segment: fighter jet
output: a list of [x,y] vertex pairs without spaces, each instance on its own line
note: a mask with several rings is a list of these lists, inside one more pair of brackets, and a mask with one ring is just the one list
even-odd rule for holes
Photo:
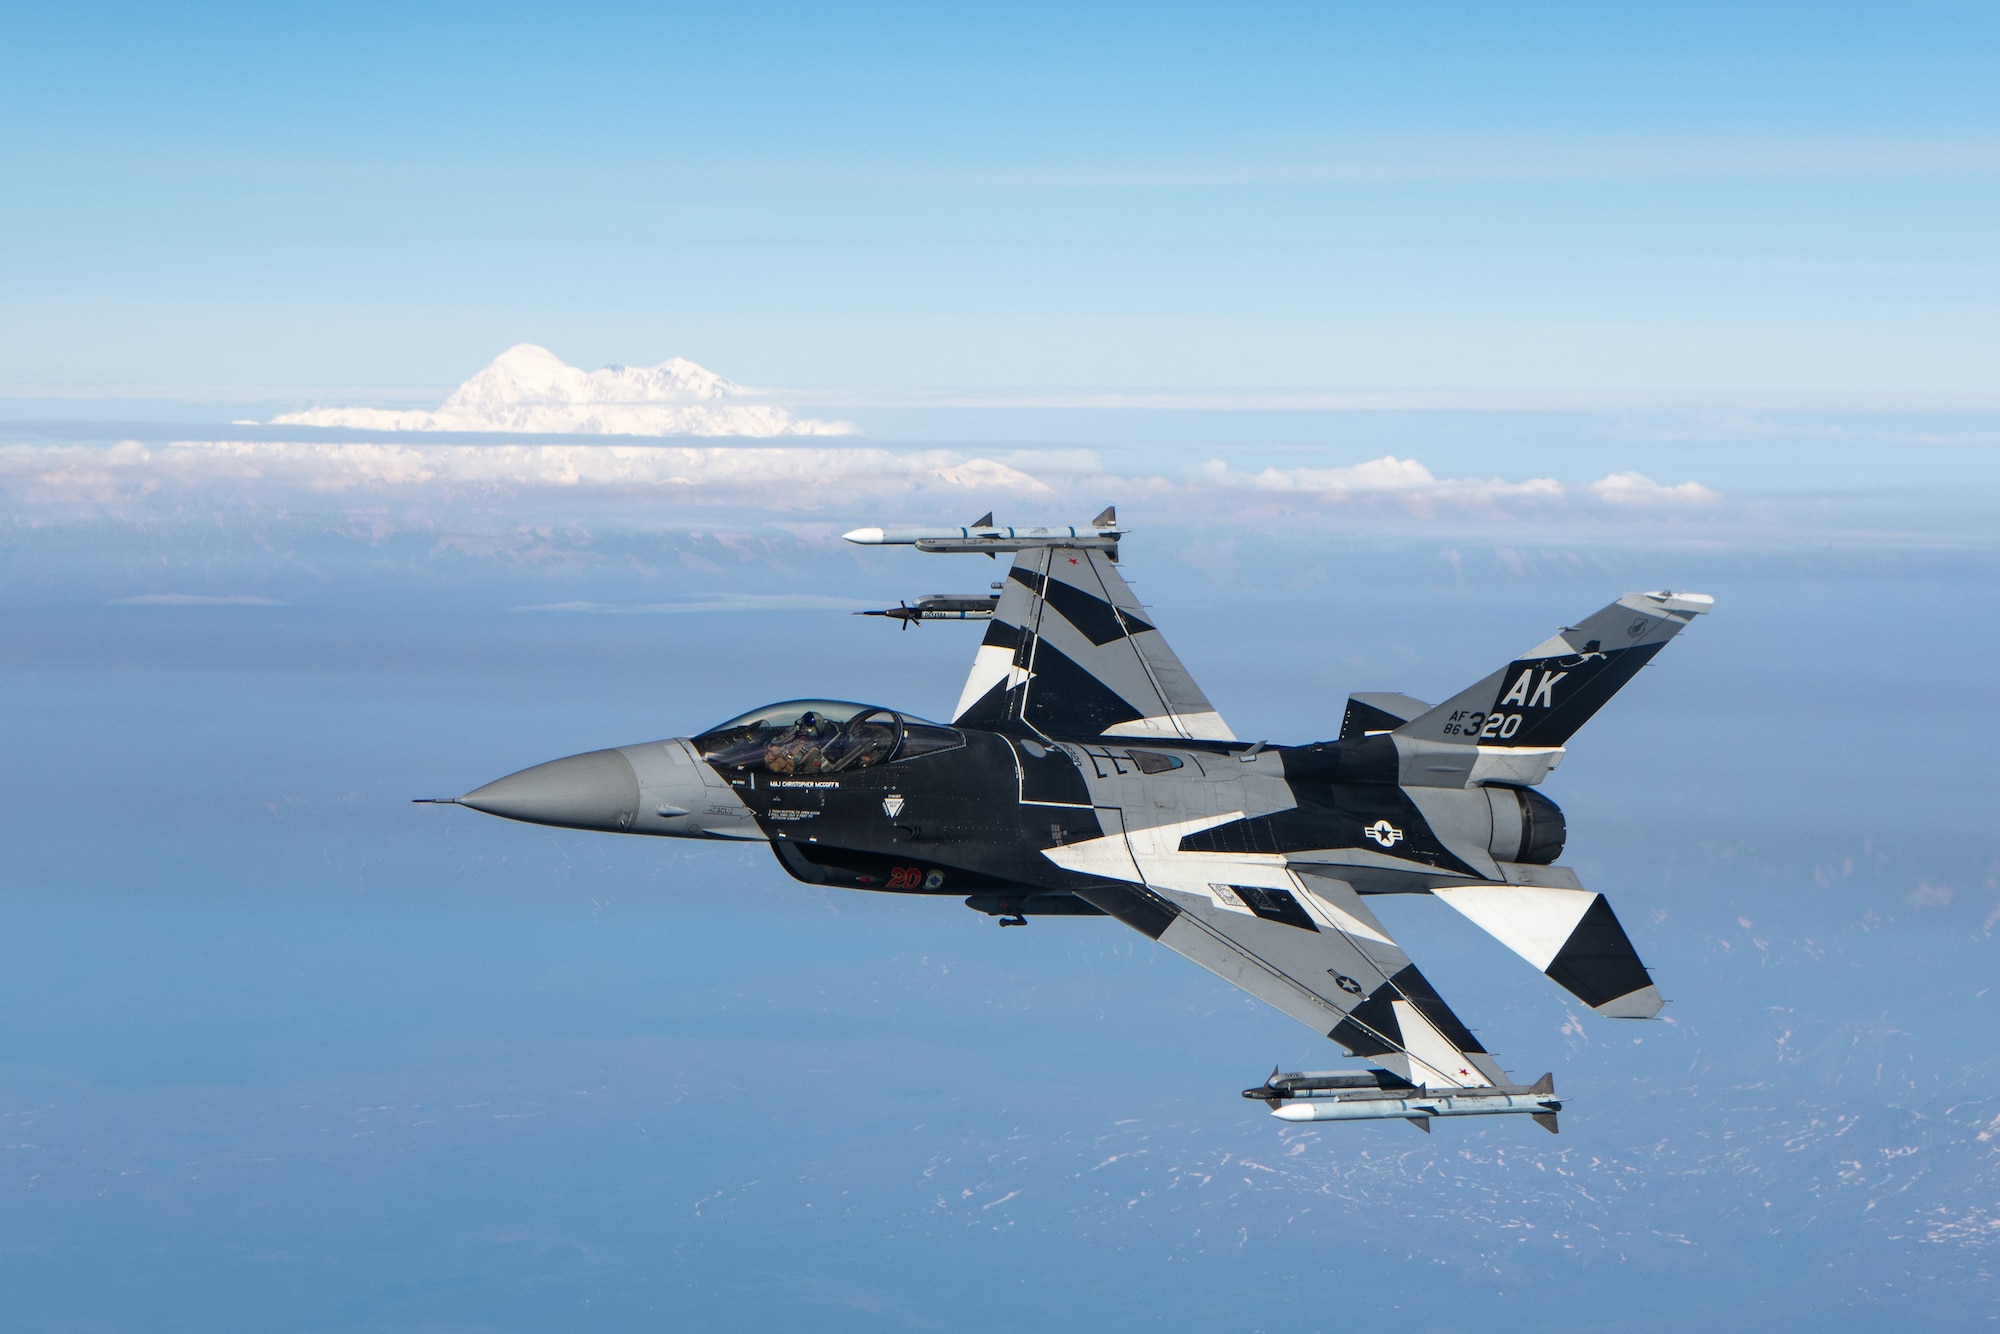
[[1119,573],[1119,524],[1111,508],[1087,526],[1035,528],[855,529],[851,543],[1014,557],[949,723],[870,703],[802,698],[757,708],[695,735],[584,753],[525,769],[446,802],[514,820],[591,831],[765,843],[789,875],[818,886],[964,898],[965,905],[1017,927],[1033,917],[1111,916],[1323,1034],[1371,1069],[1277,1074],[1245,1092],[1286,1120],[1404,1119],[1428,1131],[1431,1117],[1521,1112],[1556,1130],[1553,1078],[1517,1085],[1426,979],[1369,906],[1381,894],[1428,894],[1461,913],[1599,1014],[1624,1020],[1654,1017],[1663,1000],[1608,902],[1556,863],[1567,836],[1563,812],[1538,790],[1575,732],[1713,599],[1689,592],[1629,592],[1435,706],[1399,693],[1351,695],[1337,738],[1288,745],[1238,739],[1192,678]]

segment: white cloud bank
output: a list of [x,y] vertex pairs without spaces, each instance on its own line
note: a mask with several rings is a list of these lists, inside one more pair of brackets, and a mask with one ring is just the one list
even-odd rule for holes
[[398,411],[368,408],[319,408],[276,416],[273,423],[389,431],[437,431],[769,437],[799,435],[842,435],[856,432],[852,424],[794,418],[787,410],[771,404],[726,402],[752,392],[691,361],[675,357],[653,367],[612,366],[590,373],[569,365],[541,346],[523,343],[507,350],[456,389],[438,410]]
[[1420,461],[1387,455],[1357,464],[1331,468],[1266,469],[1256,473],[1235,472],[1222,460],[1211,460],[1201,467],[1196,483],[1230,491],[1309,496],[1331,503],[1365,500],[1388,500],[1419,511],[1440,508],[1486,508],[1503,501],[1561,501],[1566,489],[1555,479],[1539,478],[1514,483],[1498,479],[1439,479]]
[[0,446],[0,522],[24,529],[99,518],[151,523],[245,522],[370,535],[465,525],[484,533],[496,522],[603,524],[647,528],[833,520],[829,534],[864,521],[957,522],[991,509],[1018,521],[1080,519],[1113,502],[1146,521],[1327,524],[1469,521],[1508,526],[1636,518],[1675,522],[1714,510],[1721,498],[1696,482],[1665,486],[1636,473],[1617,473],[1585,486],[1566,486],[1555,479],[1440,478],[1416,460],[1390,455],[1346,466],[1238,470],[1217,459],[1183,472],[1112,472],[1088,450],[1040,450],[988,455],[949,449],[895,450],[872,445],[599,443],[468,444],[433,442],[405,436],[390,442],[190,441],[155,447],[130,440],[111,447],[62,444]]
[[1691,481],[1673,485],[1661,484],[1635,470],[1610,475],[1590,485],[1590,491],[1602,502],[1624,506],[1673,507],[1711,504],[1720,499],[1717,493],[1698,483]]
[[752,506],[771,511],[797,511],[929,492],[1047,499],[1053,488],[1022,469],[1000,461],[943,450],[899,452],[869,447],[760,447],[581,444],[509,445],[286,442],[176,442],[161,449],[130,440],[114,446],[0,446],[0,490],[27,507],[77,505],[107,509],[194,492],[221,493],[236,501],[277,503],[310,496],[450,501],[537,492],[576,492],[690,503]]

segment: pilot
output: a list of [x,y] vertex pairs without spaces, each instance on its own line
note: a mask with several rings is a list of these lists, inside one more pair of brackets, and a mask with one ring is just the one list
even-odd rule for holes
[[808,710],[789,728],[775,736],[765,749],[765,766],[771,772],[781,774],[820,772],[825,766],[824,746],[838,734],[838,727],[815,711]]

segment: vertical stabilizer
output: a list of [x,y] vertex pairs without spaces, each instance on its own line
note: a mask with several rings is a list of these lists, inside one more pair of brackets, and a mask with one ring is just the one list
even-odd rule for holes
[[1574,626],[1566,628],[1476,684],[1394,729],[1404,785],[1459,787],[1492,782],[1523,785],[1538,784],[1557,763],[1569,738],[1696,616],[1708,611],[1714,600],[1704,594],[1630,593]]

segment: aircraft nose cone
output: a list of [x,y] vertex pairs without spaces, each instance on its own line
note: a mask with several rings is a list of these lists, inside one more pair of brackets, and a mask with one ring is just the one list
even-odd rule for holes
[[549,825],[616,832],[630,830],[637,814],[640,798],[639,785],[631,762],[618,750],[599,750],[552,761],[508,775],[459,798],[458,804],[504,818]]

